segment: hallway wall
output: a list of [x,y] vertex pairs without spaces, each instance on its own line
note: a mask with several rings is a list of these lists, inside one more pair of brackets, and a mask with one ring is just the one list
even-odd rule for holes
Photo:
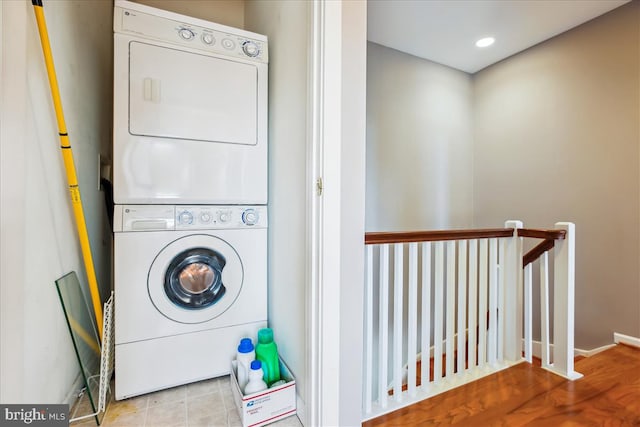
[[367,101],[367,231],[498,227],[509,219],[520,219],[529,227],[550,228],[558,221],[576,222],[576,347],[589,350],[612,342],[614,332],[640,337],[640,25],[640,2],[635,1],[483,70],[473,76],[369,42]]
[[556,221],[570,221],[576,223],[576,348],[592,349],[612,342],[614,332],[640,337],[640,2],[635,1],[475,74],[474,215],[477,227],[495,226],[508,218],[523,220],[525,225],[551,228]]
[[403,231],[431,229],[471,227],[473,215],[472,195],[473,187],[473,138],[472,81],[469,74],[370,42],[367,51],[367,74],[366,231]]

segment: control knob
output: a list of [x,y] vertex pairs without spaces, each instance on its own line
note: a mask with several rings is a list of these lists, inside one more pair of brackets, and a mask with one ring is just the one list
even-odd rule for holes
[[255,42],[251,41],[245,41],[242,45],[242,49],[245,54],[250,57],[255,57],[259,55],[260,51],[259,47]]
[[207,45],[213,45],[215,41],[215,39],[213,35],[206,33],[205,32],[202,36],[202,41]]
[[208,212],[202,212],[200,216],[200,219],[202,223],[209,223],[211,220],[211,214]]
[[219,220],[221,223],[225,223],[229,221],[231,217],[230,212],[228,211],[223,211],[219,213]]
[[187,28],[180,28],[178,32],[179,36],[183,39],[188,41],[192,40],[195,36],[195,33],[191,30]]
[[242,220],[245,225],[253,226],[254,225],[258,222],[259,218],[259,216],[258,212],[254,209],[246,209],[242,214]]
[[226,38],[221,41],[222,45],[225,49],[230,50],[234,49],[235,45],[234,41],[228,38]]
[[178,219],[179,224],[184,225],[188,225],[193,223],[193,214],[188,211],[184,211],[179,214]]

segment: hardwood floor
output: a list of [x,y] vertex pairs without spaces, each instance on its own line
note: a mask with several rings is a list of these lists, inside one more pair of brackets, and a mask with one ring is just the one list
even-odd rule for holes
[[363,427],[420,426],[545,426],[640,426],[640,349],[622,345],[618,345],[610,350],[576,361],[575,370],[585,375],[581,379],[571,382],[529,363],[522,363],[506,370],[392,413],[363,423]]

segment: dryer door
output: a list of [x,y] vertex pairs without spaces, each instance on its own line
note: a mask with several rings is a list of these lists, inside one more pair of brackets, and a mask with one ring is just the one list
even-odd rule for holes
[[252,145],[257,145],[258,99],[258,72],[256,64],[246,63],[144,43],[131,41],[129,47],[129,131],[132,135]]
[[224,313],[236,300],[241,290],[244,276],[242,261],[234,248],[225,241],[217,237],[205,234],[184,236],[168,244],[155,258],[150,268],[148,278],[148,289],[151,300],[156,309],[166,317],[176,322],[192,324],[206,322]]

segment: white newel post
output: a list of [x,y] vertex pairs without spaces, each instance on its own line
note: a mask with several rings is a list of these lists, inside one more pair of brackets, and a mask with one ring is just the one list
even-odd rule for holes
[[574,328],[575,294],[575,224],[566,222],[555,223],[555,228],[566,231],[565,239],[555,241],[554,252],[554,334],[553,364],[547,369],[570,380],[579,379],[583,375],[574,371]]
[[522,359],[521,349],[523,322],[522,304],[523,292],[523,238],[518,236],[517,229],[524,227],[522,221],[511,220],[505,222],[505,228],[514,228],[514,233],[513,237],[507,240],[505,251],[504,294],[504,360],[515,361]]

